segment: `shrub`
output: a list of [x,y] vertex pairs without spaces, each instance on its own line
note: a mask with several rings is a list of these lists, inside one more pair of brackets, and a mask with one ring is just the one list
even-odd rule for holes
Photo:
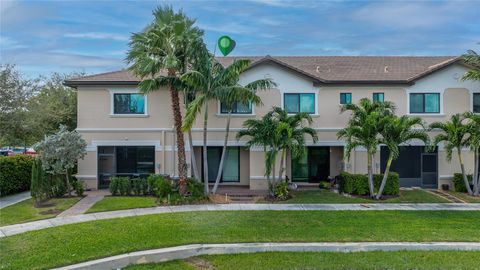
[[173,185],[171,180],[161,175],[150,175],[147,179],[150,189],[154,195],[160,199],[165,198],[170,194],[172,193],[173,189]]
[[[341,172],[339,179],[339,188],[340,192],[357,195],[366,195],[369,193],[368,180],[368,176],[363,174],[352,174],[345,172]],[[391,172],[388,177],[384,190],[383,195],[399,195],[399,177],[397,173]],[[377,192],[382,180],[383,175],[379,174],[375,174],[373,179],[375,192]]]
[[65,176],[63,175],[53,175],[49,174],[47,178],[49,180],[51,188],[51,192],[50,196],[53,197],[60,197],[64,196],[67,191],[67,187],[65,183]]
[[331,187],[331,186],[330,182],[320,181],[319,184],[319,188],[322,189],[330,189]]
[[143,178],[135,178],[130,180],[131,182],[131,188],[133,192],[133,194],[138,196],[141,195],[148,195],[149,192],[147,180]]
[[[465,185],[462,173],[455,173],[454,176],[453,180],[455,191],[460,192],[466,193],[467,191],[467,189]],[[469,175],[467,175],[467,179],[470,184],[472,184],[473,180],[473,175],[471,174]]]
[[72,177],[72,186],[75,191],[76,195],[79,196],[83,196],[84,191],[84,187],[82,182],[77,179],[76,177]]
[[194,178],[188,178],[187,181],[187,192],[192,198],[197,199],[203,199],[205,198],[204,191],[204,186],[203,182],[200,182]]
[[45,172],[42,167],[41,160],[37,158],[33,161],[32,169],[31,184],[30,192],[32,197],[36,203],[43,201],[49,198],[51,194],[51,188],[49,184],[50,180],[46,177]]
[[271,186],[270,188],[273,194],[276,199],[285,200],[289,198],[290,197],[288,187],[288,182],[286,181],[282,181],[275,186]]
[[0,196],[4,196],[21,192],[29,190],[31,185],[31,180],[32,166],[34,159],[33,157],[26,155],[17,155],[15,156],[10,156],[0,157]]

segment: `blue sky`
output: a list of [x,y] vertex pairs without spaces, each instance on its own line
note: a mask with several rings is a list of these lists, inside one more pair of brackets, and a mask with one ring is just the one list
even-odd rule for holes
[[468,49],[480,50],[480,6],[478,1],[307,1],[257,0],[233,1],[44,1],[20,1],[0,0],[0,63],[14,63],[27,76],[47,75],[52,72],[63,72],[82,71],[90,74],[121,69],[126,67],[124,60],[131,33],[141,31],[152,19],[152,11],[157,5],[170,4],[176,9],[182,8],[187,15],[197,19],[198,26],[205,30],[205,41],[212,50],[218,37],[227,34],[237,41],[237,47],[231,55],[448,55],[460,55]]

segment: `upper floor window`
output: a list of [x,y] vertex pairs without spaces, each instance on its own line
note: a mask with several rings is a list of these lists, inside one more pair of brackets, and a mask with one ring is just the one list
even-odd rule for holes
[[345,104],[351,104],[352,100],[352,94],[350,93],[340,93],[340,104],[344,105]]
[[384,102],[384,93],[373,93],[373,102]]
[[476,113],[480,113],[480,93],[473,93],[473,112]]
[[440,113],[440,94],[438,93],[411,93],[410,96],[410,113]]
[[145,96],[141,94],[135,93],[113,93],[113,114],[145,114]]
[[[234,114],[252,114],[252,103],[250,102],[247,104],[246,104],[238,102],[237,103],[233,105],[231,113]],[[224,105],[226,104],[221,103],[220,106],[220,113],[223,114],[227,114],[228,112],[228,107]]]
[[315,93],[284,93],[284,109],[289,113],[297,113],[301,112],[304,113],[315,114]]

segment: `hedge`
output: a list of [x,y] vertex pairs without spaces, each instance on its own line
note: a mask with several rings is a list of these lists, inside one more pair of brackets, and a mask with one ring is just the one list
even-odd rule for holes
[[[463,192],[466,193],[467,191],[464,181],[462,173],[455,173],[454,176],[453,180],[455,191],[459,192]],[[473,180],[473,175],[471,174],[469,175],[467,175],[467,179],[470,184],[472,184]]]
[[0,157],[0,196],[4,196],[21,192],[26,191],[30,189],[31,181],[31,175],[34,158],[28,155],[17,155],[13,156],[4,156]]
[[[367,175],[361,174],[352,174],[345,172],[341,172],[339,179],[339,188],[340,192],[356,195],[365,195],[369,194],[368,179]],[[398,174],[394,172],[390,172],[387,179],[383,194],[386,195],[399,195],[399,178]],[[383,178],[383,174],[375,174],[373,179],[374,183],[375,192],[377,192]]]

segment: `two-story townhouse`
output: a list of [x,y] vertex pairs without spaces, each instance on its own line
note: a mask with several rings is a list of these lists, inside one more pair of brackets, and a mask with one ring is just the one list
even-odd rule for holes
[[[344,142],[337,139],[336,133],[346,125],[349,115],[340,113],[340,104],[355,103],[365,97],[378,101],[391,100],[397,105],[397,114],[421,116],[426,122],[445,121],[453,114],[468,111],[480,112],[480,83],[459,80],[468,68],[456,57],[246,57],[254,61],[249,70],[242,74],[241,83],[247,83],[260,78],[271,78],[278,84],[277,88],[260,93],[264,106],[238,106],[234,112],[228,149],[222,180],[222,184],[248,186],[252,189],[267,189],[267,181],[264,175],[264,154],[262,149],[246,149],[244,140],[237,141],[234,136],[241,129],[244,119],[261,117],[274,106],[279,106],[291,113],[309,112],[314,120],[312,127],[318,132],[319,142],[308,141],[308,154],[300,160],[286,159],[287,174],[293,182],[315,182],[338,174],[343,170],[355,173],[366,173],[366,152],[361,148],[355,149],[349,160],[344,160]],[[68,80],[65,84],[78,89],[78,130],[88,143],[87,154],[83,160],[79,160],[77,177],[94,189],[108,187],[109,177],[113,175],[138,175],[154,173],[177,175],[175,136],[168,90],[158,91],[144,96],[138,93],[137,85],[139,80],[127,70],[123,70]],[[434,152],[427,152],[421,143],[413,142],[403,148],[401,155],[394,163],[392,169],[400,174],[402,186],[438,187],[444,183],[450,183],[454,173],[461,171],[455,157],[449,164],[441,144]],[[208,145],[208,160],[211,182],[215,179],[225,132],[226,115],[221,104],[212,100],[209,108]],[[202,124],[200,119],[192,129],[193,142],[198,168],[202,168]],[[385,168],[387,150],[380,145],[376,156],[374,170],[378,173]],[[467,172],[473,173],[473,153],[463,148]],[[235,58],[218,58],[223,65],[231,63]],[[187,159],[190,160],[190,146],[186,145]]]

